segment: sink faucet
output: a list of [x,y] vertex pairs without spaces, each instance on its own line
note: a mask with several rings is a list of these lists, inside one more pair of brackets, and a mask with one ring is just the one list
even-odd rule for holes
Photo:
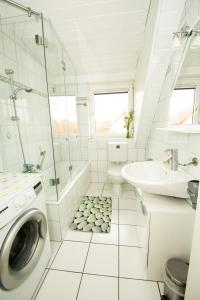
[[170,155],[167,160],[163,161],[165,162],[169,162],[170,164],[170,169],[173,171],[177,171],[178,169],[178,149],[166,149],[165,152],[170,152]]

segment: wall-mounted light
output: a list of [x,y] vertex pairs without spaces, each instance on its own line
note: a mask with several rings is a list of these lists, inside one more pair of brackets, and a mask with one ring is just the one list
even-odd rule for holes
[[186,25],[182,27],[181,30],[173,33],[173,48],[177,49],[178,48],[180,47],[183,41],[184,40],[192,34],[192,31],[191,31],[189,26]]
[[191,49],[195,49],[200,48],[200,31],[196,30],[194,30],[192,31],[193,39],[190,46]]

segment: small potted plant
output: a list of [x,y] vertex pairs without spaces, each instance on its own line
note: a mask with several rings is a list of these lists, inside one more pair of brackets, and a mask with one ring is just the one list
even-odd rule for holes
[[134,113],[133,109],[132,111],[129,111],[127,115],[124,117],[124,121],[125,123],[124,128],[126,128],[126,138],[132,138],[133,136],[134,131],[133,128]]

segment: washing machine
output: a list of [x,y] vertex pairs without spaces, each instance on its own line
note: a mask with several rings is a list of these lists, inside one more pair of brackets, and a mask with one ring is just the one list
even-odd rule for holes
[[50,243],[48,231],[44,194],[40,176],[35,174],[10,174],[0,173],[0,300],[31,300],[44,273],[50,257]]

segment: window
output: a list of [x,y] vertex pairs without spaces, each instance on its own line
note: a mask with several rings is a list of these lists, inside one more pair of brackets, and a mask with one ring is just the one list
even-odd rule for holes
[[94,97],[95,109],[95,113],[96,133],[99,134],[122,134],[125,132],[124,125],[124,118],[128,112],[129,103],[128,98],[128,92],[118,92],[114,93],[103,93],[95,94]]
[[169,116],[169,124],[172,125],[193,124],[193,116],[195,101],[195,88],[180,88],[178,89],[174,89],[171,99],[170,103]]
[[78,132],[77,125],[76,103],[76,97],[74,96],[52,96],[54,97],[50,97],[50,106],[52,122],[53,132],[55,134],[75,134]]

